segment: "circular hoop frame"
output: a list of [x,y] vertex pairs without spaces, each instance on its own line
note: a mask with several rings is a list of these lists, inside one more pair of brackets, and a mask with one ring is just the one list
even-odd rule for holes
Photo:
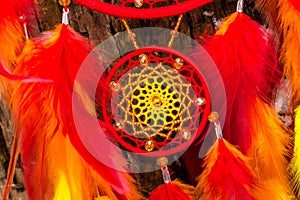
[[[110,90],[102,91],[101,96],[96,98],[109,100],[102,103],[101,106],[101,114],[105,123],[113,123],[116,127],[117,131],[112,131],[110,137],[126,149],[132,152],[144,154],[148,152],[144,145],[150,140],[153,141],[153,149],[156,150],[148,154],[151,156],[165,156],[177,153],[184,150],[198,137],[202,134],[208,123],[208,116],[211,111],[211,102],[209,89],[203,75],[196,69],[190,59],[173,49],[161,47],[149,47],[136,50],[128,54],[116,63],[106,76],[100,79],[101,88],[109,88],[112,83],[117,83],[124,76],[132,70],[138,67],[142,69],[146,68],[145,66],[141,66],[139,58],[140,55],[147,55],[152,63],[167,65],[174,71],[182,76],[191,88],[193,92],[185,90],[182,92],[189,93],[180,96],[184,99],[182,104],[189,104],[189,106],[180,106],[184,107],[182,116],[188,116],[188,120],[183,117],[181,119],[184,125],[169,135],[173,135],[162,141],[155,136],[139,138],[133,133],[128,133],[121,127],[129,124],[119,123],[118,119],[122,122],[123,118],[115,118],[116,113],[120,113],[119,109],[117,105],[115,97],[119,97],[119,94],[115,95],[113,94],[119,92],[121,84],[117,85],[116,91]],[[184,62],[182,68],[177,69],[174,67],[170,66],[176,58],[181,58]],[[197,105],[197,97],[203,97],[205,104]],[[127,99],[123,96],[128,94],[128,92],[123,92],[119,100]],[[165,57],[161,58],[154,55],[161,52]],[[190,135],[188,139],[184,138],[182,133],[184,132]],[[188,103],[189,95],[193,96]],[[128,103],[126,103],[126,107],[128,110]],[[122,117],[126,118],[124,113]],[[178,121],[179,117],[175,120]]]
[[211,0],[189,0],[172,5],[162,7],[152,8],[137,8],[114,5],[100,1],[96,0],[74,0],[74,2],[78,3],[94,11],[122,18],[148,19],[161,18],[179,15],[189,11],[193,10],[206,4],[211,2]]

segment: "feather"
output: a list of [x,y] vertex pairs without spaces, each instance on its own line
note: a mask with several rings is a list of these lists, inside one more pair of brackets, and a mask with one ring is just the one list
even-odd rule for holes
[[297,0],[290,0],[294,8],[298,10],[299,12],[300,10],[300,2]]
[[0,36],[1,34],[0,41],[1,46],[0,49],[0,57],[3,63],[6,67],[11,70],[12,69],[12,65],[16,60],[17,54],[21,52],[21,45],[24,39],[24,35],[22,27],[18,20],[18,17],[15,10],[13,6],[10,2],[9,0],[2,0],[4,1],[0,1]]
[[[287,154],[291,140],[289,132],[278,118],[270,105],[270,99],[274,85],[280,81],[281,77],[281,73],[278,67],[277,59],[277,54],[273,39],[262,26],[252,20],[247,15],[237,12],[227,18],[222,24],[214,37],[208,40],[205,46],[215,62],[222,76],[226,90],[227,102],[227,113],[223,131],[225,139],[229,141],[231,144],[236,145],[241,149],[242,153],[254,159],[255,163],[251,163],[260,183],[265,188],[261,191],[273,193],[275,188],[282,188],[280,196],[288,197],[291,191],[288,182],[288,166],[285,157]],[[271,188],[270,183],[278,186]]]
[[291,161],[291,166],[293,178],[292,181],[293,188],[299,200],[300,196],[300,155],[300,107],[299,105],[295,111],[295,133],[294,150],[293,157]]
[[[266,100],[271,95],[273,86],[280,80],[281,74],[277,67],[277,58],[275,48],[272,44],[272,38],[261,26],[252,20],[245,14],[237,12],[227,18],[222,24],[214,37],[208,40],[206,45],[204,46],[211,56],[216,64],[220,72],[223,79],[227,98],[227,113],[223,131],[225,137],[231,144],[238,145],[244,154],[246,155],[252,144],[252,132],[248,114],[251,107],[256,100],[256,95]],[[197,50],[194,56],[197,59]]]
[[257,187],[254,174],[251,169],[249,159],[245,156],[235,147],[222,138],[218,138],[216,142],[209,152],[207,156],[204,160],[204,170],[198,178],[199,181],[196,187],[196,199],[203,199],[207,200],[211,199],[218,200],[230,199],[241,200],[253,200],[255,199],[251,191]]
[[288,199],[292,194],[289,182],[289,171],[287,158],[290,157],[289,153],[291,149],[291,134],[288,129],[275,113],[275,112],[268,104],[257,98],[255,103],[252,104],[250,113],[249,120],[252,125],[253,132],[257,133],[253,138],[253,145],[252,150],[249,154],[253,159],[253,168],[256,172],[258,178],[265,187],[264,192],[274,196],[268,199]]
[[183,187],[188,188],[193,186],[184,185],[181,183],[179,187],[178,182],[176,183],[171,182],[169,183],[165,183],[161,185],[153,191],[148,199],[151,200],[179,200],[177,199],[184,200],[189,200],[193,199],[193,195],[188,195],[180,188]]
[[152,191],[148,199],[151,200],[166,200],[164,199],[171,200],[178,200],[176,199],[187,200],[194,199],[194,187],[180,182],[180,181],[176,180],[172,182],[171,179],[168,169],[169,168],[165,165],[169,162],[168,161],[165,157],[161,157],[159,163],[161,166],[162,175],[164,180],[164,184],[160,185],[159,187]]
[[[0,3],[0,36],[1,34],[0,41],[0,61],[1,59],[0,74],[3,76],[10,79],[20,79],[20,77],[13,76],[10,72],[14,67],[16,62],[17,57],[21,52],[22,46],[25,39],[25,33],[23,29],[25,21],[20,21],[19,15],[21,10],[26,14],[31,11],[34,5],[34,0],[2,0]],[[9,98],[9,92],[7,89],[7,80],[0,76],[0,85],[1,91],[0,96],[4,94],[6,98]],[[31,14],[31,19],[35,16]]]
[[[111,199],[117,199],[121,196],[128,199],[137,199],[140,197],[131,183],[134,181],[125,174],[106,166],[94,158],[85,148],[77,135],[72,113],[72,94],[75,78],[81,64],[88,54],[90,49],[87,41],[74,31],[67,25],[62,24],[57,26],[54,32],[50,32],[45,34],[41,37],[32,41],[28,40],[14,72],[19,75],[43,78],[53,80],[53,83],[45,84],[18,84],[13,87],[12,100],[13,113],[18,125],[16,133],[20,138],[20,148],[27,192],[29,199],[93,199],[96,195],[96,187],[98,187],[101,194],[108,196]],[[90,74],[86,76],[93,79],[93,75]],[[136,193],[136,197],[129,196]]]
[[7,67],[11,70],[15,63],[17,56],[21,53],[22,45],[25,39],[25,33],[23,28],[25,21],[20,21],[20,16],[22,15],[26,16],[27,20],[32,19],[29,21],[32,25],[35,18],[34,10],[35,6],[34,0],[2,0],[0,3],[0,36],[1,34],[0,41],[1,46],[0,49],[0,57],[3,63]]
[[280,23],[280,30],[283,35],[283,43],[281,49],[281,53],[280,58],[284,66],[284,74],[286,77],[288,79],[291,91],[291,102],[290,104],[293,109],[300,104],[300,86],[299,82],[300,70],[300,56],[299,58],[300,50],[300,29],[299,25],[300,15],[300,11],[294,8],[299,5],[299,1],[283,0],[278,0],[279,13],[278,14],[278,23]]

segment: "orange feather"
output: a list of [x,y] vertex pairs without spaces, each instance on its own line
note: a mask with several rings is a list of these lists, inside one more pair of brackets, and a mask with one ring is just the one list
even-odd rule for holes
[[283,42],[281,50],[281,60],[284,65],[284,74],[288,80],[291,90],[291,105],[293,109],[300,104],[300,86],[299,82],[300,70],[300,29],[299,25],[300,17],[300,10],[296,9],[297,7],[294,6],[298,5],[299,7],[299,2],[295,3],[297,1],[285,0],[278,0],[278,6],[279,10],[278,17],[278,23],[280,23],[280,30],[283,35]]
[[275,111],[267,104],[258,98],[257,98],[255,103],[251,105],[249,120],[252,126],[252,130],[255,134],[253,140],[252,150],[249,154],[253,160],[252,165],[259,179],[266,189],[257,195],[261,196],[263,192],[265,195],[270,195],[268,199],[288,199],[293,196],[289,182],[289,169],[287,157],[290,157],[289,153],[291,149],[291,134],[284,124],[275,113]]

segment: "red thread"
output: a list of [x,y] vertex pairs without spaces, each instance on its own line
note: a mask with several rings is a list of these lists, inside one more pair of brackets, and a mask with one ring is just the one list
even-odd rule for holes
[[161,18],[173,16],[185,13],[192,10],[211,2],[211,0],[189,0],[181,3],[177,1],[177,3],[175,4],[162,7],[152,7],[151,3],[149,8],[140,8],[126,7],[126,4],[122,3],[122,5],[114,5],[100,1],[96,0],[75,0],[73,1],[82,5],[95,11],[110,15],[116,16],[122,18],[133,18],[137,19],[146,18],[150,19],[157,18]]

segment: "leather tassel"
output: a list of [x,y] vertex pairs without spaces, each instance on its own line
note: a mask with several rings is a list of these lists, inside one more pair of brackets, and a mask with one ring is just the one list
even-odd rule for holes
[[[14,85],[11,102],[13,114],[17,124],[17,129],[15,135],[17,138],[16,149],[20,149],[22,164],[24,171],[25,185],[29,199],[41,199],[45,200],[50,199],[93,199],[97,197],[96,187],[100,192],[101,196],[106,196],[112,199],[142,199],[136,190],[133,179],[123,172],[118,171],[103,164],[94,158],[85,148],[77,135],[72,113],[72,94],[76,75],[82,63],[89,53],[91,48],[87,41],[68,26],[67,12],[64,8],[64,17],[63,24],[57,26],[55,30],[44,34],[39,38],[32,40],[28,40],[18,61],[15,71],[16,74],[24,76],[37,77],[44,79],[50,79],[54,83],[44,84],[33,83],[31,84],[23,84],[21,83]],[[112,156],[116,158],[121,157],[120,152],[112,152]],[[86,77],[91,79],[95,78],[92,71]],[[87,111],[82,109],[84,114],[91,114]],[[85,89],[83,85],[81,89]],[[17,156],[12,155],[12,158]]]
[[252,191],[258,188],[255,178],[255,176],[252,170],[249,162],[249,158],[243,155],[236,147],[232,145],[228,142],[222,137],[222,132],[220,123],[218,120],[218,114],[214,112],[211,115],[212,122],[214,122],[216,133],[218,138],[216,142],[209,152],[204,160],[204,170],[198,178],[199,181],[196,187],[196,199],[202,199],[209,200],[207,199],[222,200],[226,199],[245,200],[253,200],[255,199],[252,193]]

